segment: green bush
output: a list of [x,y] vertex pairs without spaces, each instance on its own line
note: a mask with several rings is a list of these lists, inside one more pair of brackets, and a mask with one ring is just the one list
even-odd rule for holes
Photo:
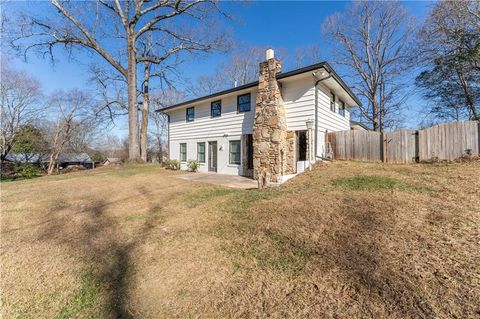
[[16,171],[17,174],[21,177],[27,179],[33,178],[40,174],[40,170],[34,166],[28,164],[24,164],[24,165],[19,166]]
[[170,166],[171,160],[166,160],[162,163],[163,167],[164,167],[168,169],[170,168]]
[[191,172],[196,172],[198,169],[199,165],[198,161],[194,160],[189,160],[187,164],[187,166]]
[[164,163],[165,167],[172,170],[179,170],[180,168],[180,162],[176,160],[166,160]]

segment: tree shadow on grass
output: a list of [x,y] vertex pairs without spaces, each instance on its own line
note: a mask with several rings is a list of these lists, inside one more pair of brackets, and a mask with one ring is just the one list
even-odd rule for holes
[[[261,308],[257,305],[247,310],[266,316],[290,314],[285,316],[304,316],[298,313],[304,310],[298,305],[307,305],[310,310],[308,315],[312,317],[365,318],[436,318],[438,310],[434,294],[425,290],[425,282],[408,262],[408,249],[423,250],[422,243],[415,242],[416,234],[399,234],[396,206],[401,204],[398,200],[390,198],[386,201],[383,196],[359,197],[345,194],[333,209],[301,209],[277,215],[268,208],[265,221],[261,221],[251,233],[261,232],[265,237],[259,240],[262,245],[252,242],[242,247],[235,247],[237,251],[256,252],[257,265],[262,265],[262,258],[266,260],[265,265],[269,266],[266,273],[274,274],[289,283],[294,283],[284,296],[277,294],[264,297],[263,289],[253,288],[254,296],[261,301]],[[277,289],[275,279],[267,275],[266,285],[270,286],[266,291]],[[279,264],[288,271],[282,273],[277,261],[288,261],[287,257],[291,258],[291,262]],[[394,241],[409,237],[413,242],[398,243]],[[313,207],[319,203],[313,199],[305,208]],[[290,276],[300,278],[290,282]],[[413,261],[414,264],[421,265],[422,261]],[[298,220],[310,221],[298,224]],[[274,210],[283,210],[282,205]],[[405,229],[406,233],[413,229]],[[335,295],[338,299],[330,299]]]
[[392,242],[393,232],[398,230],[393,227],[395,220],[395,202],[383,203],[380,211],[375,205],[375,199],[346,197],[340,207],[343,220],[335,224],[331,231],[333,235],[329,241],[319,245],[322,249],[321,255],[325,256],[328,264],[341,271],[342,280],[350,283],[366,303],[363,308],[368,316],[375,317],[379,315],[374,309],[383,308],[389,317],[402,318],[414,317],[427,318],[436,318],[435,313],[415,283],[415,279],[411,274],[402,272],[406,265],[398,264],[402,259],[395,256],[406,252],[400,251],[392,251]]
[[[126,221],[107,213],[108,206],[112,204],[102,200],[93,200],[81,207],[67,207],[69,214],[58,217],[58,211],[52,210],[51,215],[58,218],[52,218],[48,224],[41,233],[39,240],[46,241],[54,245],[66,245],[73,256],[80,257],[82,261],[85,261],[97,284],[101,289],[106,298],[104,307],[110,315],[116,318],[134,318],[134,309],[129,309],[128,304],[129,293],[132,283],[131,277],[135,269],[135,261],[133,256],[136,249],[143,244],[154,228],[166,220],[162,209],[176,196],[171,196],[160,205],[152,203],[145,214],[146,218],[130,232],[131,236],[121,229],[129,226],[121,225]],[[150,202],[150,194],[143,188],[139,188],[138,193],[145,201]],[[82,305],[78,305],[77,309],[82,309]]]

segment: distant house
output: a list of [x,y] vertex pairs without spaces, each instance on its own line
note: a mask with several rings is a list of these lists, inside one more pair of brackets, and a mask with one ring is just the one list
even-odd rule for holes
[[11,153],[8,153],[5,159],[7,161],[17,163],[22,163],[36,165],[41,165],[44,160],[46,156],[46,155],[38,153],[15,153],[9,152]]
[[360,105],[360,101],[330,65],[326,61],[288,72],[281,72],[281,63],[274,56],[273,50],[269,49],[266,53],[266,60],[259,65],[259,80],[254,82],[188,101],[166,107],[159,110],[168,116],[169,146],[169,157],[181,161],[181,169],[187,169],[188,160],[195,159],[200,163],[199,172],[214,172],[252,177],[259,180],[260,185],[271,183],[278,184],[303,170],[311,164],[326,157],[328,150],[325,136],[326,132],[350,130],[350,109]]
[[119,158],[108,157],[104,162],[103,165],[107,166],[110,165],[118,165],[122,164],[122,160]]
[[[95,167],[95,164],[87,153],[67,153],[63,154],[60,154],[57,161],[59,169],[63,169],[72,166],[82,166],[85,168],[90,169]],[[7,161],[19,163],[23,163],[41,166],[47,166],[50,160],[50,156],[46,154],[32,153],[9,153],[6,158]]]
[[353,130],[370,130],[366,125],[360,122],[350,120],[350,129]]
[[95,166],[94,162],[93,161],[87,153],[69,153],[65,154],[60,154],[58,160],[59,169],[60,168],[66,168],[69,166],[82,166],[88,169],[94,168]]

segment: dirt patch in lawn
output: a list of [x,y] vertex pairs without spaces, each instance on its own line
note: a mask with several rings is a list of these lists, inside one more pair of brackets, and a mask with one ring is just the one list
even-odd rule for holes
[[172,173],[151,164],[111,168],[2,184],[1,243],[0,249],[1,259],[2,316],[6,318],[99,318],[220,317],[329,318],[476,318],[480,309],[480,250],[480,197],[479,162],[430,165],[396,165],[339,162],[323,165],[288,182],[283,187],[261,190],[236,190],[173,178]]

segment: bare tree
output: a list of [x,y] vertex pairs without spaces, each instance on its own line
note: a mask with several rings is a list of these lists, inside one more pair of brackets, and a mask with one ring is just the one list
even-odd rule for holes
[[299,68],[303,66],[309,65],[321,62],[320,59],[321,59],[320,48],[318,45],[307,45],[309,46],[299,47],[295,49],[295,68]]
[[367,102],[360,109],[361,115],[370,122],[374,130],[381,131],[394,124],[400,108],[403,104],[405,97],[403,93],[404,83],[401,78],[412,65],[410,61],[410,48],[412,31],[412,24],[407,15],[406,9],[396,2],[366,1],[352,3],[344,14],[338,13],[328,17],[322,28],[324,36],[329,39],[334,46],[334,53],[337,63],[346,67],[351,76],[351,80],[354,84],[354,91]]
[[95,101],[86,92],[76,89],[68,91],[58,91],[53,93],[50,97],[48,103],[51,116],[55,121],[47,122],[44,129],[49,143],[49,163],[47,171],[49,175],[55,172],[59,155],[75,143],[74,139],[79,138],[85,142],[84,138],[95,129],[96,125],[93,109],[94,110]]
[[105,157],[118,157],[123,159],[127,159],[127,157],[124,157],[124,147],[123,142],[117,135],[106,133],[107,134],[102,134],[92,143],[92,147],[99,152]]
[[165,146],[167,146],[165,142],[168,138],[168,116],[163,113],[158,111],[165,107],[178,103],[186,99],[186,95],[184,92],[177,90],[172,87],[170,87],[163,90],[158,94],[154,95],[151,100],[151,103],[153,107],[151,110],[151,115],[150,115],[153,120],[153,127],[150,132],[155,142],[154,149],[156,149],[157,156],[157,160],[161,163],[163,161],[163,157]]
[[11,69],[2,64],[1,71],[1,117],[0,136],[1,142],[0,146],[1,150],[1,162],[3,162],[8,154],[14,146],[16,142],[18,133],[24,128],[40,118],[42,114],[42,110],[40,106],[40,99],[41,95],[39,82],[31,77],[26,73]]
[[[147,161],[148,147],[148,136],[149,118],[151,117],[150,106],[150,88],[153,79],[159,79],[160,87],[165,83],[169,85],[171,84],[167,74],[169,71],[175,73],[177,67],[181,62],[177,53],[172,59],[170,59],[168,64],[156,65],[148,61],[143,62],[143,82],[142,82],[140,95],[142,96],[142,102],[140,102],[141,119],[140,136],[140,147],[141,157],[143,161]],[[154,51],[161,50],[161,45],[164,41],[155,37],[152,32],[149,32],[145,38],[141,40],[141,55],[144,56],[155,55]],[[211,47],[204,46],[202,47],[193,47],[189,49],[190,53],[194,53],[196,51],[207,51],[211,49]],[[203,30],[204,33],[207,30]]]
[[[127,84],[128,100],[129,146],[129,160],[134,161],[139,160],[140,156],[138,121],[137,88],[137,64],[147,62],[159,65],[171,56],[186,50],[206,50],[224,43],[221,37],[212,38],[213,32],[195,37],[184,33],[187,27],[180,28],[173,22],[184,21],[190,18],[189,28],[195,30],[214,11],[218,11],[216,2],[211,0],[196,0],[154,1],[136,0],[118,1],[98,0],[94,2],[82,2],[51,0],[51,3],[58,13],[57,18],[39,18],[37,14],[30,16],[21,23],[21,31],[20,38],[14,39],[12,43],[17,44],[23,40],[27,39],[25,53],[32,49],[37,49],[53,57],[53,48],[58,45],[63,45],[70,53],[74,47],[80,47],[95,53],[125,78]],[[152,55],[139,55],[138,45],[142,38],[150,32],[163,35],[160,38],[169,40],[158,44],[163,50],[152,51]]]
[[125,78],[121,75],[108,69],[104,65],[97,63],[92,63],[89,67],[89,71],[91,75],[89,82],[92,86],[95,97],[99,102],[98,107],[95,111],[97,118],[107,126],[110,124],[116,125],[116,118],[128,115],[128,106],[127,85]]
[[420,30],[418,43],[420,62],[427,67],[415,80],[422,90],[424,97],[435,103],[431,110],[434,115],[441,119],[454,119],[458,120],[463,118],[480,119],[478,108],[480,101],[480,1],[443,1],[436,4]]
[[[189,86],[189,92],[195,96],[199,96],[213,93],[225,89],[246,84],[258,80],[259,63],[264,60],[266,47],[246,47],[241,46],[241,48],[234,50],[227,62],[220,64],[212,75],[201,75],[197,80],[195,84]],[[277,49],[276,52],[277,57],[281,60],[286,56],[286,50],[282,49]]]

